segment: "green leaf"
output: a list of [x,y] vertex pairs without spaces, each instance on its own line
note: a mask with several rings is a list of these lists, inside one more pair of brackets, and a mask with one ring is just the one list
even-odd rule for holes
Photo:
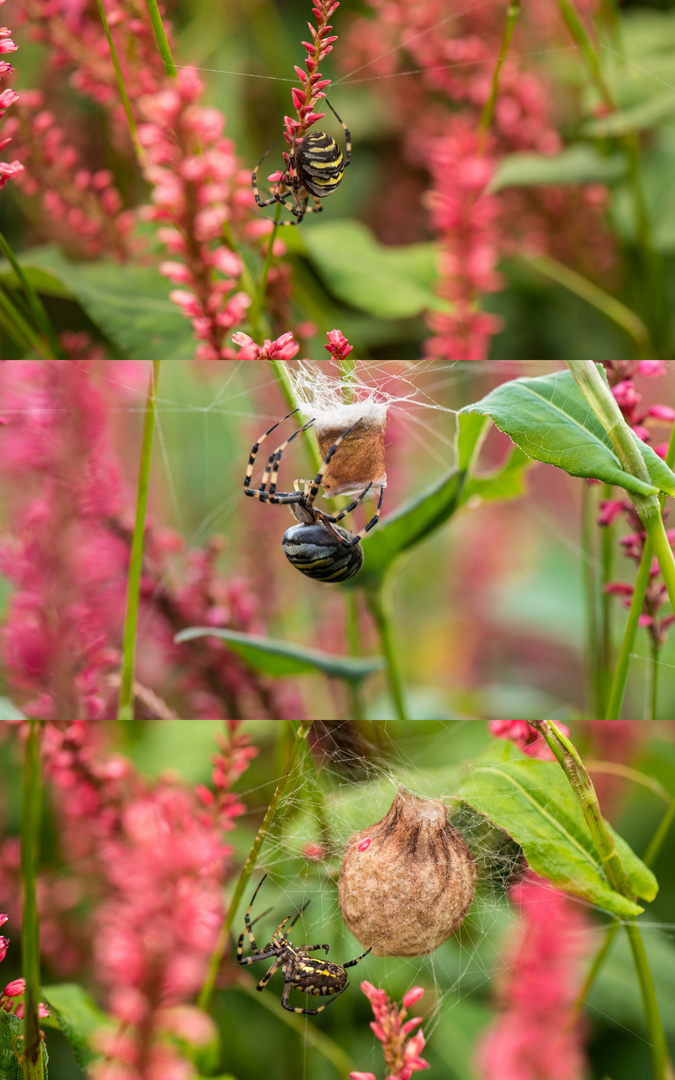
[[[24,1074],[20,1059],[23,1050],[24,1022],[12,1014],[0,1009],[0,1075],[3,1080],[23,1080]],[[47,1050],[44,1041],[41,1045],[45,1079],[49,1075],[47,1070],[48,1058]]]
[[587,120],[582,127],[582,134],[592,138],[614,137],[633,132],[651,129],[675,112],[675,94],[671,89],[652,96],[628,108],[618,110],[604,117]]
[[118,346],[124,356],[146,359],[184,360],[193,358],[195,347],[190,322],[169,299],[170,283],[153,268],[125,266],[106,260],[88,263],[69,261],[55,248],[44,248],[23,256],[21,261],[32,283],[38,283],[44,273],[61,283],[78,302],[89,317],[109,340]]
[[453,470],[419,495],[405,504],[391,515],[363,540],[364,566],[356,577],[344,583],[345,587],[356,585],[368,587],[380,582],[397,558],[436,531],[451,517],[460,504],[464,472]]
[[480,450],[488,431],[488,419],[477,413],[460,413],[457,418],[457,428],[455,437],[457,460],[459,468],[468,472],[472,469],[479,456]]
[[675,475],[649,446],[635,436],[635,442],[641,453],[654,487],[624,471],[607,434],[588,404],[570,372],[564,371],[545,376],[512,380],[498,387],[480,401],[464,408],[460,413],[477,413],[490,416],[498,429],[506,433],[530,458],[562,468],[571,475],[597,479],[645,495],[652,494],[659,489],[675,495]]
[[429,309],[448,311],[448,303],[436,295],[438,248],[433,242],[401,246],[386,246],[379,243],[367,226],[358,221],[344,219],[332,222],[314,222],[302,232],[303,247],[331,294],[356,309],[380,318],[397,319],[416,316]]
[[[558,764],[514,755],[517,751],[510,745],[496,744],[474,766],[460,785],[456,795],[509,834],[523,849],[530,867],[557,887],[623,918],[633,918],[644,909],[612,889],[606,881],[602,863],[575,796]],[[608,826],[615,840],[619,855],[635,895],[650,901],[656,894],[658,885],[653,874],[632,851],[626,842]]]
[[616,153],[606,156],[590,145],[581,143],[571,145],[555,155],[548,155],[532,153],[514,153],[502,158],[489,186],[489,190],[498,191],[511,187],[551,184],[560,185],[598,182],[607,183],[621,179],[627,172],[627,162],[624,154]]
[[271,639],[230,630],[206,627],[194,627],[182,631],[174,638],[178,644],[205,636],[214,636],[226,641],[229,647],[253,670],[276,677],[299,675],[319,671],[330,677],[342,679],[348,682],[357,683],[367,676],[381,669],[384,664],[383,658],[364,659],[353,657],[344,657]]
[[462,503],[467,503],[472,499],[477,498],[483,501],[504,500],[519,497],[525,493],[525,472],[531,463],[531,459],[518,447],[514,447],[511,453],[504,464],[486,475],[472,475],[466,480],[462,492]]
[[72,1051],[76,1062],[84,1070],[93,1061],[101,1055],[93,1050],[91,1044],[91,1036],[103,1028],[112,1026],[110,1019],[98,1008],[88,993],[78,984],[59,984],[44,988],[43,997]]

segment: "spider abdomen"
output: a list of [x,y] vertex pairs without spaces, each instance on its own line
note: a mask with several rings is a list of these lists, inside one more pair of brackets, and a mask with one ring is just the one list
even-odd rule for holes
[[338,143],[327,133],[318,131],[307,134],[296,151],[296,159],[298,178],[311,193],[318,197],[325,197],[333,193],[341,181],[344,174],[344,159]]
[[[282,538],[282,548],[286,556],[293,566],[306,575],[321,581],[330,582],[339,582],[353,577],[362,567],[364,558],[361,543],[352,543],[348,546],[339,542],[323,524],[296,524],[285,532]],[[333,524],[332,529],[347,541],[354,541],[354,534]]]
[[296,963],[291,981],[296,988],[315,995],[329,995],[344,988],[347,983],[347,974],[344,968],[340,965],[310,958],[302,958]]

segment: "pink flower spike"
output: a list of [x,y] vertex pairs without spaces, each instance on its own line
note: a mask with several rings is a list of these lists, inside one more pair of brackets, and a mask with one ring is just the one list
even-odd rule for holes
[[424,988],[420,987],[413,987],[403,996],[402,1003],[405,1009],[411,1006],[421,999],[425,992]]

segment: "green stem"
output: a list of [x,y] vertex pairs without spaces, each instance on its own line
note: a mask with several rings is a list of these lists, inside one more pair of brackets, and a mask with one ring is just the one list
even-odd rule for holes
[[[296,405],[291,382],[284,361],[273,358],[269,361],[276,380],[280,388],[289,409],[294,409]],[[305,432],[304,440],[312,461],[312,467],[314,471],[314,476],[318,474],[322,463],[316,439],[311,437],[311,428]]]
[[654,498],[655,507],[651,499],[641,514],[640,507],[635,503],[654,550],[673,611],[675,613],[675,557],[666,533],[659,500]]
[[137,629],[145,526],[156,410],[157,390],[160,366],[160,360],[153,360],[146,407],[138,481],[136,515],[131,550],[128,580],[127,604],[123,640],[121,675],[121,685],[118,720],[127,723],[133,721],[133,692],[135,645]]
[[506,19],[499,54],[493,75],[490,94],[482,113],[479,125],[479,133],[484,144],[490,127],[499,90],[500,73],[507,55],[517,18],[520,12],[520,0],[510,0],[507,10]]
[[653,551],[651,543],[647,540],[644,547],[632,596],[628,617],[610,689],[609,699],[604,719],[611,720],[619,718],[626,686],[631,655],[633,651],[646,591],[649,581]]
[[675,797],[670,802],[670,803],[643,857],[643,861],[647,866],[651,868],[656,860],[660,851],[666,836],[675,819]]
[[573,1010],[575,1014],[579,1013],[595,980],[609,953],[612,944],[621,925],[620,920],[615,920],[610,926],[606,932],[602,945],[594,957],[590,968],[583,985],[574,1005]]
[[43,304],[38,295],[33,289],[11,247],[1,232],[0,234],[0,250],[10,264],[22,287],[35,322],[49,343],[53,354],[52,358],[58,358],[62,356],[56,332]]
[[0,314],[5,316],[3,322],[10,337],[20,349],[29,356],[33,353],[46,360],[55,359],[50,350],[48,345],[25,317],[20,309],[4,287],[0,287]]
[[102,0],[96,0],[105,35],[107,40],[120,96],[125,113],[129,130],[137,161],[143,166],[145,159],[145,154],[138,137],[134,118],[114,43],[103,4]]
[[614,109],[617,107],[613,92],[605,79],[597,51],[586,29],[584,24],[571,0],[558,0],[563,19],[567,25],[572,37],[580,46],[599,89],[606,103]]
[[282,209],[281,203],[276,203],[272,231],[269,236],[267,248],[260,282],[249,309],[249,322],[252,338],[257,341],[261,335],[261,319],[266,293],[268,276],[273,256],[273,248],[276,232]]
[[177,78],[177,71],[165,31],[163,25],[161,16],[158,5],[157,0],[146,0],[146,5],[154,31],[159,51],[167,76],[173,79]]
[[672,1069],[669,1062],[666,1038],[661,1022],[655,989],[642,937],[636,923],[626,923],[625,927],[631,949],[640,987],[647,1028],[654,1080],[665,1080],[672,1077]]
[[593,700],[595,715],[603,715],[600,708],[601,698],[600,634],[598,617],[596,559],[594,545],[596,512],[597,508],[594,496],[595,487],[584,483],[582,491],[582,546],[584,591],[587,616],[586,621],[587,640],[586,659],[586,681],[588,698]]
[[[604,588],[612,581],[614,548],[613,543],[613,528],[611,524],[601,529],[601,539],[602,587],[600,599],[600,676],[601,694],[600,707],[596,713],[598,717],[603,716],[606,708],[612,669],[612,647],[611,596]],[[610,500],[612,493],[611,485],[605,485],[604,498]]]
[[625,896],[631,896],[629,881],[619,857],[615,842],[607,827],[601,812],[596,792],[589,774],[572,742],[550,721],[530,721],[541,733],[563,769],[578,801],[601,860],[607,877],[613,889]]
[[365,594],[368,607],[377,626],[385,659],[387,677],[397,716],[402,721],[409,722],[405,701],[403,683],[396,654],[394,648],[390,617],[383,597],[381,584],[366,589]]
[[272,824],[294,768],[295,763],[312,723],[312,719],[300,721],[295,736],[284,772],[279,781],[273,796],[240,875],[220,931],[219,937],[210,960],[206,978],[199,995],[197,1005],[205,1011],[210,1011],[217,976],[226,949],[233,920],[257,860],[259,852]]
[[532,268],[550,280],[562,286],[600,312],[609,320],[626,332],[635,342],[640,357],[645,358],[654,354],[649,331],[645,323],[633,310],[589,279],[549,256],[538,256],[529,258],[518,257],[518,262]]
[[31,720],[25,748],[21,834],[21,876],[24,896],[22,922],[22,964],[26,985],[24,1003],[24,1076],[29,1080],[41,1080],[44,1074],[38,1008],[40,998],[39,933],[39,917],[37,908],[36,889],[39,855],[42,795],[40,759],[40,727],[37,721]]

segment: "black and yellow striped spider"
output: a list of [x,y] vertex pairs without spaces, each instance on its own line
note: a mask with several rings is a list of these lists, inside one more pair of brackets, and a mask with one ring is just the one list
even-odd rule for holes
[[276,484],[282,453],[291,442],[314,423],[314,418],[297,430],[270,455],[258,489],[250,487],[254,464],[261,444],[281,423],[299,410],[295,409],[261,436],[252,448],[243,485],[245,494],[263,502],[288,504],[299,524],[287,529],[282,538],[282,549],[291,563],[304,574],[324,582],[340,582],[352,577],[362,568],[363,556],[360,540],[379,521],[384,491],[382,487],[375,514],[357,534],[335,524],[357,507],[372,488],[371,482],[354,501],[335,517],[313,506],[326,470],[334,454],[346,436],[363,421],[361,417],[339,437],[329,450],[314,480],[294,480],[294,492],[276,492]]
[[[238,937],[237,960],[239,964],[246,965],[265,960],[273,960],[272,965],[256,986],[257,991],[262,991],[276,971],[281,967],[284,979],[281,1004],[284,1009],[299,1014],[316,1015],[324,1010],[346,990],[349,985],[345,969],[354,966],[369,953],[370,949],[355,959],[341,965],[308,957],[308,953],[322,949],[327,954],[330,947],[326,944],[309,944],[294,946],[283,931],[291,916],[287,917],[278,925],[270,941],[262,950],[258,950],[252,930],[253,924],[273,909],[268,909],[254,920],[250,921],[250,913],[258,892],[267,875],[265,874],[255,891],[245,915],[245,931]],[[292,987],[312,995],[333,995],[329,1001],[313,1010],[290,1006],[288,1001]],[[249,957],[243,958],[243,941],[247,933],[253,952]],[[290,930],[307,906],[309,900],[291,922]]]
[[[342,179],[345,170],[351,161],[351,136],[349,130],[327,100],[325,101],[344,129],[346,141],[345,159],[337,142],[326,132],[319,131],[307,133],[297,146],[295,133],[283,175],[275,184],[271,197],[263,200],[260,196],[257,181],[258,170],[272,148],[265,153],[252,173],[252,186],[257,205],[263,208],[278,202],[292,213],[297,220],[277,223],[286,226],[299,225],[307,212],[321,212],[323,208],[320,201],[335,191]],[[288,205],[285,197],[290,192],[294,205]],[[310,194],[316,206],[308,207]]]

